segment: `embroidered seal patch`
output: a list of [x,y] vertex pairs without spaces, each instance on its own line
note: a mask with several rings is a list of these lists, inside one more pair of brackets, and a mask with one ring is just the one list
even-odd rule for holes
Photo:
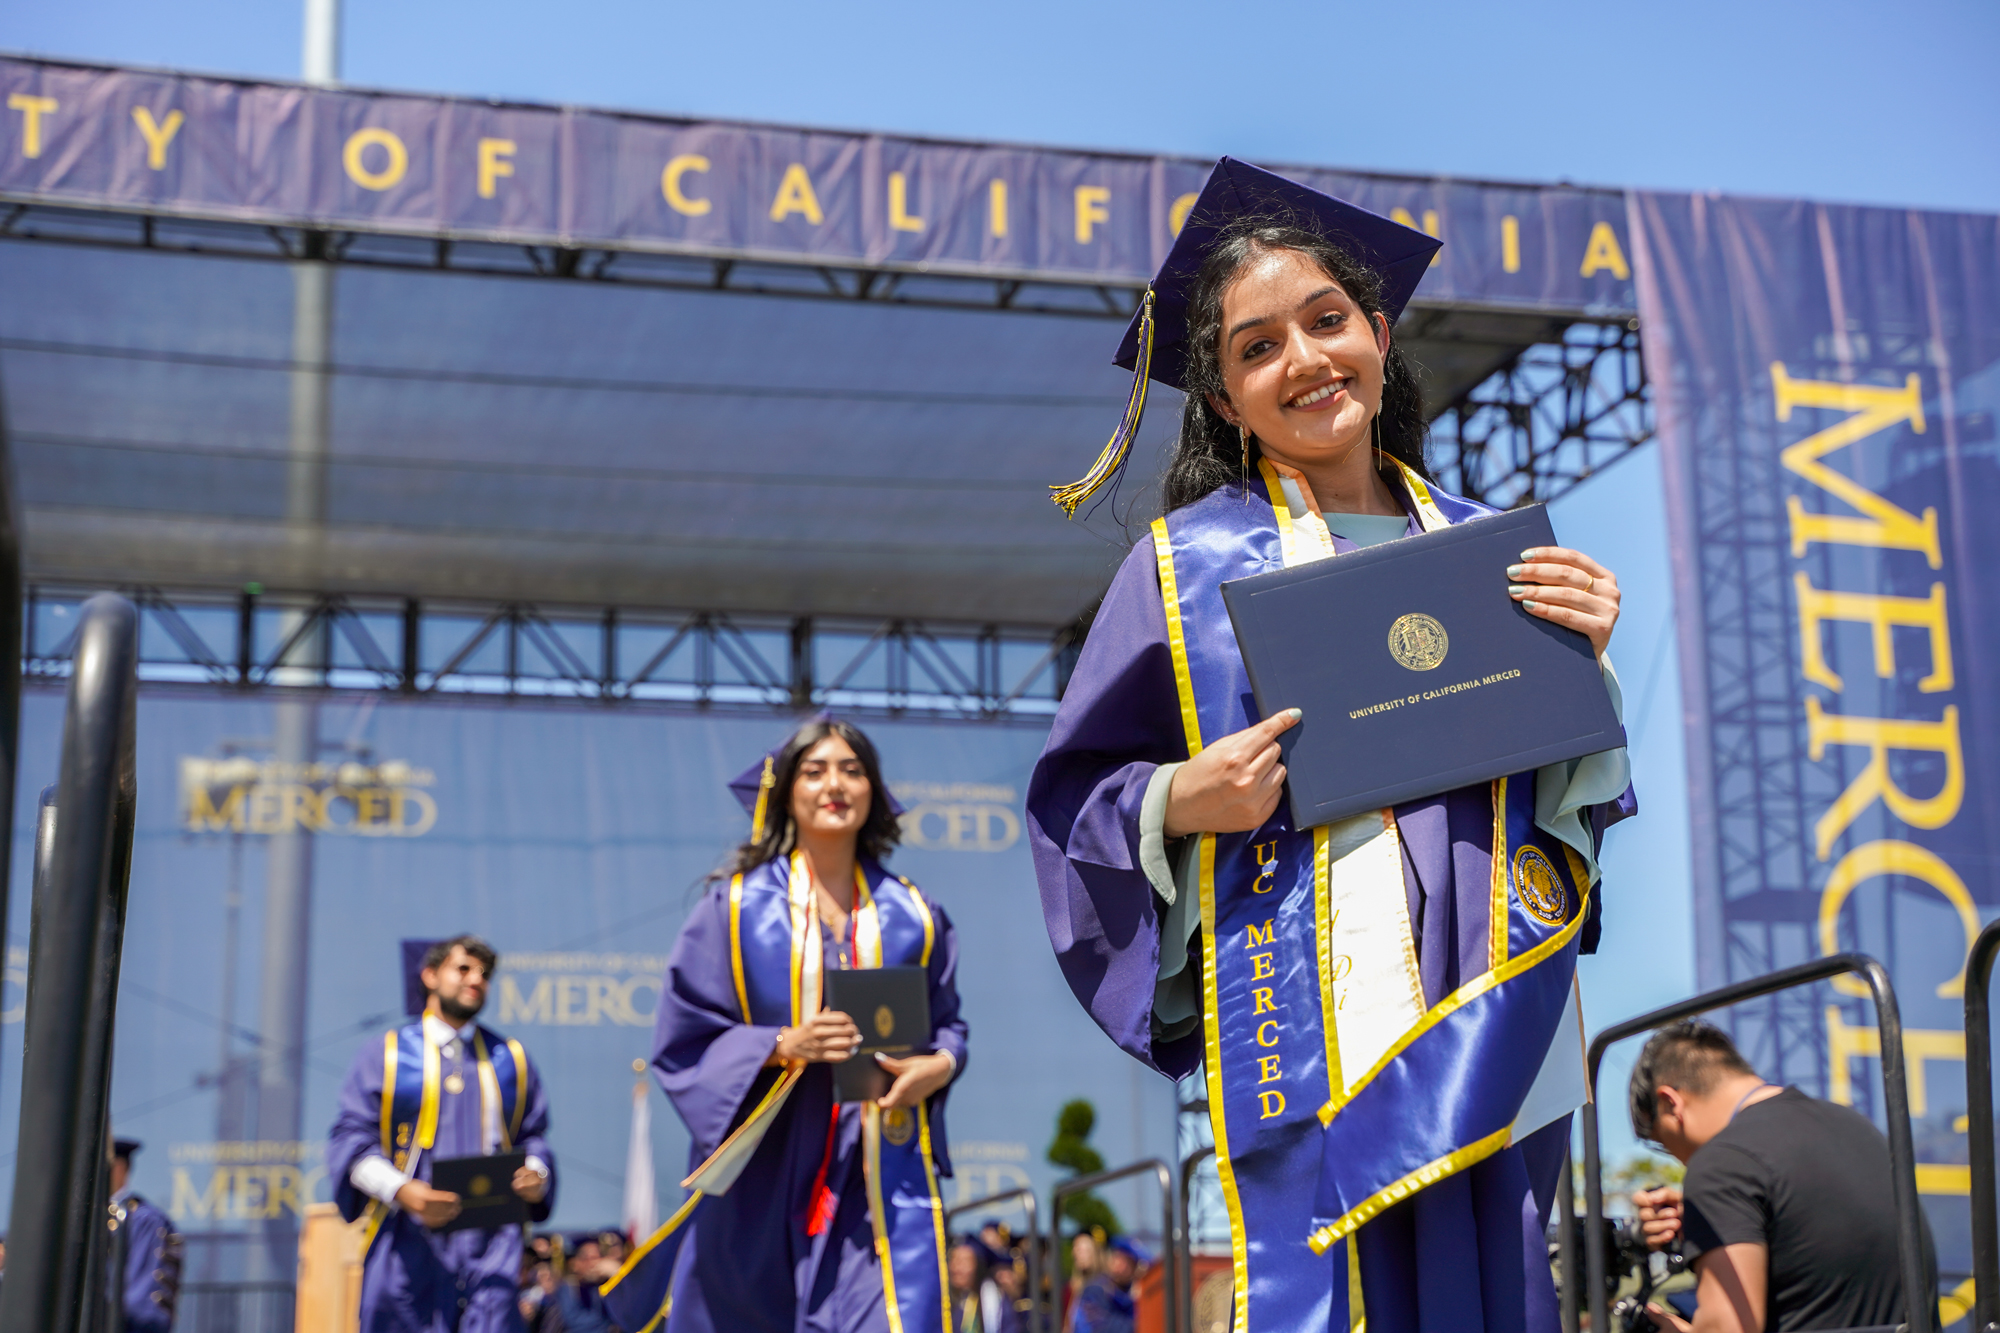
[[882,1112],[881,1131],[884,1139],[892,1145],[901,1146],[909,1142],[916,1128],[915,1116],[909,1108],[897,1107]]
[[1448,652],[1449,642],[1447,633],[1439,620],[1421,613],[1411,613],[1398,618],[1389,629],[1388,646],[1392,656],[1401,666],[1414,671],[1428,671],[1441,664]]
[[1517,894],[1523,906],[1537,919],[1549,925],[1561,925],[1568,916],[1568,890],[1552,863],[1540,850],[1532,846],[1523,846],[1514,859],[1514,877]]

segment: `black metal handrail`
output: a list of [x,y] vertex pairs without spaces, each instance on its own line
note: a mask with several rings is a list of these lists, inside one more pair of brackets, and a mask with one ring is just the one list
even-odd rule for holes
[[117,985],[133,835],[138,637],[137,610],[125,599],[104,594],[87,602],[79,628],[63,733],[60,772],[53,807],[46,804],[37,846],[48,853],[34,892],[15,1182],[8,1236],[14,1241],[10,1280],[0,1287],[0,1333],[75,1333],[100,1307],[108,1233],[108,1100]]
[[[1149,1172],[1154,1174],[1160,1186],[1163,1202],[1163,1243],[1168,1252],[1163,1268],[1164,1333],[1182,1333],[1176,1264],[1171,1257],[1180,1244],[1180,1229],[1176,1216],[1176,1192],[1173,1172],[1166,1162],[1157,1158],[1148,1158],[1118,1168],[1063,1180],[1052,1191],[1049,1249],[1055,1272],[1060,1273],[1059,1251],[1062,1205],[1065,1198],[1122,1179]],[[1049,1319],[1036,1333],[1055,1333]],[[1053,1314],[1056,1303],[1052,1298],[1043,1315]]]
[[1180,1236],[1174,1260],[1179,1266],[1179,1293],[1183,1302],[1182,1330],[1194,1329],[1194,1289],[1192,1267],[1191,1196],[1194,1173],[1202,1162],[1215,1154],[1215,1145],[1210,1144],[1196,1149],[1181,1161],[1178,1205],[1180,1222]]
[[1578,1288],[1579,1266],[1575,1243],[1574,1162],[1566,1144],[1560,1175],[1557,1184],[1554,1209],[1558,1224],[1558,1281],[1561,1294],[1560,1311],[1562,1333],[1579,1333],[1578,1309],[1575,1294]]
[[[1909,1113],[1899,1008],[1887,972],[1877,960],[1860,952],[1836,955],[1723,987],[1612,1025],[1593,1037],[1588,1053],[1588,1077],[1593,1096],[1583,1112],[1586,1205],[1585,1246],[1591,1329],[1609,1332],[1609,1315],[1605,1291],[1607,1256],[1602,1232],[1603,1198],[1598,1116],[1597,1075],[1605,1050],[1615,1042],[1687,1018],[1755,998],[1849,973],[1858,974],[1869,988],[1876,1012],[1894,1199],[1898,1220],[1900,1268],[1908,1333],[1936,1333],[1934,1293],[1925,1261],[1921,1207],[1915,1180],[1915,1158]],[[1565,1305],[1574,1299],[1566,1290]]]
[[2000,919],[1988,924],[1973,942],[1965,969],[1964,994],[1972,1254],[1975,1286],[1974,1333],[1986,1333],[2000,1323],[2000,1217],[1996,1217],[1994,1114],[1989,987],[1996,956],[2000,954]]
[[1030,1303],[1030,1325],[1034,1325],[1042,1307],[1043,1297],[1040,1281],[1041,1261],[1039,1252],[1041,1243],[1038,1226],[1037,1199],[1033,1188],[1022,1188],[988,1196],[957,1205],[945,1211],[945,1223],[948,1234],[952,1219],[963,1214],[978,1211],[991,1211],[1006,1205],[1019,1205],[1026,1216],[1027,1285]]

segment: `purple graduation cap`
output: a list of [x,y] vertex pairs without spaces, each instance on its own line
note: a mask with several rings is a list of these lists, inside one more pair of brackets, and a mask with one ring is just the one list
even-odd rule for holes
[[1441,245],[1442,241],[1306,186],[1226,156],[1217,163],[1121,341],[1113,363],[1136,373],[1121,425],[1084,478],[1068,485],[1051,487],[1053,500],[1069,514],[1121,472],[1144,409],[1147,385],[1151,379],[1184,391],[1188,359],[1188,320],[1190,291],[1213,243],[1225,227],[1242,217],[1257,217],[1318,232],[1377,275],[1385,315],[1393,327]]
[[[750,816],[752,825],[749,841],[753,843],[760,841],[764,832],[771,795],[776,783],[776,762],[794,729],[778,745],[728,783],[729,789]],[[906,809],[885,786],[879,797],[886,800],[893,816],[900,817]],[[828,722],[836,720],[831,710],[823,710],[807,722]]]
[[400,944],[406,1015],[413,1017],[422,1013],[427,1005],[428,993],[421,978],[425,955],[439,941],[428,939],[402,939]]

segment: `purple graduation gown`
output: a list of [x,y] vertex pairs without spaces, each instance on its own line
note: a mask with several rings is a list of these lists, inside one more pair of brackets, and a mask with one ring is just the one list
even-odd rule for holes
[[[1164,908],[1140,864],[1141,811],[1149,780],[1159,765],[1189,757],[1154,541],[1149,535],[1128,554],[1098,610],[1027,794],[1028,823],[1047,925],[1061,968],[1072,989],[1100,1026],[1133,1056],[1176,1080],[1194,1072],[1203,1060],[1203,1029],[1162,1036],[1153,1023]],[[1361,1234],[1359,1266],[1370,1333],[1554,1333],[1558,1321],[1543,1235],[1567,1143],[1568,1116],[1522,1141],[1426,1188],[1369,1221]],[[1483,783],[1396,807],[1404,883],[1425,1004],[1432,1005],[1487,969],[1494,814],[1490,788]],[[1203,501],[1217,523],[1273,521],[1263,482],[1246,499],[1233,486]],[[1629,787],[1621,799],[1586,811],[1584,822],[1597,842],[1606,827],[1636,809]],[[1595,950],[1599,898],[1593,893],[1580,950]],[[1200,934],[1189,947],[1191,968],[1200,976]],[[1314,1181],[1299,1179],[1303,1210],[1312,1200]],[[1336,549],[1351,552],[1354,544],[1336,536]],[[1236,652],[1209,642],[1205,653]]]
[[[734,1184],[725,1194],[704,1198],[676,1261],[666,1333],[887,1333],[889,1326],[866,1194],[859,1106],[846,1104],[835,1119],[831,1066],[810,1064]],[[781,1071],[764,1063],[775,1047],[779,1026],[744,1023],[732,970],[729,885],[715,884],[689,915],[674,946],[657,1012],[653,1066],[656,1078],[690,1131],[690,1171],[706,1160],[778,1080]],[[958,950],[954,930],[943,908],[927,899],[937,936],[927,964],[933,1051],[948,1051],[964,1071],[967,1035],[955,983]],[[943,1119],[949,1084],[928,1099],[929,1133],[938,1177],[951,1175]],[[823,1167],[825,1187],[835,1202],[831,1225],[812,1236],[808,1217]],[[839,940],[825,939],[826,968],[848,965]],[[783,859],[746,873],[784,881]],[[879,885],[885,872],[867,863],[869,883]]]
[[181,1274],[182,1242],[167,1214],[143,1197],[133,1194],[125,1206],[124,1271],[119,1275],[118,1294],[124,1309],[124,1328],[131,1333],[168,1333],[173,1323]]
[[[398,1208],[388,1213],[365,1256],[360,1307],[359,1333],[514,1333],[525,1328],[518,1306],[518,1286],[524,1235],[518,1226],[436,1233]],[[372,1201],[353,1186],[349,1173],[362,1156],[381,1153],[381,1104],[384,1076],[383,1043],[369,1042],[357,1055],[340,1092],[338,1113],[328,1138],[327,1163],[336,1203],[347,1221],[358,1219]],[[441,1087],[434,1148],[419,1155],[412,1175],[428,1183],[433,1159],[484,1155],[479,1081],[470,1051],[462,1058],[462,1091]],[[535,1221],[545,1221],[553,1209],[556,1180],[553,1154],[545,1141],[550,1117],[542,1083],[531,1064],[518,1132],[512,1147],[549,1165],[548,1191],[529,1213]],[[504,1038],[481,1026],[489,1050],[505,1047]]]

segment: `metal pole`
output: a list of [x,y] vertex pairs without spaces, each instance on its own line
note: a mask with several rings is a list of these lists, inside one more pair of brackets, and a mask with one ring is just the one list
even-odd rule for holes
[[1603,1231],[1603,1194],[1596,1091],[1597,1064],[1593,1062],[1588,1069],[1591,1094],[1582,1118],[1585,1161],[1585,1286],[1593,1333],[1610,1328],[1606,1281],[1608,1259]]
[[38,880],[34,903],[15,1190],[8,1233],[13,1242],[13,1279],[0,1286],[0,1333],[71,1333],[79,1327],[106,1244],[107,1108],[117,976],[129,873],[135,790],[134,748],[138,615],[130,601],[102,594],[86,603],[79,624],[62,741],[60,776],[53,805],[47,805],[37,840]]
[[1185,1333],[1191,1333],[1194,1328],[1194,1287],[1192,1269],[1191,1197],[1194,1174],[1201,1163],[1216,1153],[1213,1143],[1200,1147],[1184,1158],[1181,1164],[1178,1196],[1180,1231],[1177,1261],[1180,1266],[1179,1288],[1182,1301],[1182,1328]]
[[321,85],[334,85],[340,81],[340,0],[304,0],[301,76],[306,83]]
[[[267,847],[267,883],[259,1030],[261,1042],[255,1121],[255,1136],[263,1141],[297,1142],[303,1138],[302,1104],[313,864],[312,833],[294,825],[270,836]],[[286,505],[289,538],[300,568],[311,570],[322,554],[327,516],[327,467],[330,442],[330,370],[333,330],[333,274],[329,264],[312,258],[294,266],[294,315]],[[275,707],[273,760],[281,781],[306,783],[319,756],[318,703],[305,698],[281,700]],[[301,75],[306,82],[329,87],[339,81],[340,0],[304,0]],[[296,1272],[297,1218],[279,1217],[266,1223],[266,1242],[252,1277],[283,1280]],[[306,683],[307,674],[272,670],[273,681]],[[294,625],[285,625],[279,642],[289,639]]]
[[1566,1148],[1557,1189],[1555,1205],[1557,1218],[1559,1254],[1558,1267],[1561,1291],[1560,1314],[1563,1333],[1579,1333],[1579,1317],[1578,1284],[1580,1276],[1579,1256],[1575,1242],[1576,1221],[1574,1209],[1573,1159]]
[[1974,1333],[1985,1333],[2000,1322],[2000,1216],[1996,1216],[1995,1146],[1989,987],[1996,954],[2000,952],[2000,921],[1989,923],[1976,938],[1967,963],[1964,994],[1967,1080],[1972,1252],[1975,1286]]
[[[0,847],[11,847],[18,754],[19,704],[24,633],[24,597],[19,547],[20,522],[16,507],[11,453],[7,437],[4,395],[0,393]],[[0,935],[10,919],[10,856],[0,856]]]

